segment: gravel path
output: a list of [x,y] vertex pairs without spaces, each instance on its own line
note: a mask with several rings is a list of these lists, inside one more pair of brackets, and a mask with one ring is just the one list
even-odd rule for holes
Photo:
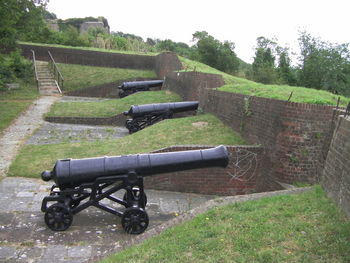
[[25,141],[24,140],[34,132],[34,130],[41,126],[43,122],[42,115],[49,111],[51,105],[61,97],[55,96],[42,96],[31,105],[26,112],[16,119],[14,123],[4,130],[2,134],[0,134],[0,176],[5,176],[12,161],[15,157],[21,144]]

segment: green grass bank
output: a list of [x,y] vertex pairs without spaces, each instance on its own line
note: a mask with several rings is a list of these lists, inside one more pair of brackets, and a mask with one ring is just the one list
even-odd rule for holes
[[169,91],[149,91],[145,92],[139,92],[123,98],[121,99],[113,99],[94,102],[57,102],[52,106],[50,112],[45,116],[56,116],[89,117],[108,117],[116,115],[125,111],[129,110],[131,105],[145,104],[152,103],[174,102],[181,101],[181,97],[176,94]]
[[64,79],[64,86],[63,90],[64,92],[77,90],[81,89],[95,86],[114,82],[118,82],[129,79],[142,78],[151,79],[156,77],[155,72],[150,70],[123,69],[119,68],[99,67],[93,66],[87,66],[72,64],[67,64],[59,63],[58,67],[62,74]]
[[4,91],[0,91],[0,133],[10,125],[22,112],[26,110],[33,101],[39,96],[37,90],[35,83],[27,83],[19,82],[19,88],[17,89],[8,90]]
[[254,201],[249,201],[212,209],[207,212],[196,217],[190,221],[174,227],[153,238],[100,261],[100,263],[125,262],[182,262],[235,262],[239,263],[258,262],[264,263],[277,262],[295,263],[304,262],[344,263],[350,261],[350,222],[335,206],[326,196],[321,187],[315,186],[312,190],[301,194],[270,197]]
[[[35,177],[39,177],[43,170],[51,170],[54,164],[57,159],[73,158],[80,158],[100,156],[110,156],[150,152],[158,149],[175,145],[187,144],[212,145],[218,145],[222,144],[231,145],[241,145],[246,143],[239,135],[226,126],[218,119],[212,115],[207,114],[190,117],[165,120],[131,135],[115,140],[110,139],[91,142],[84,141],[76,143],[63,142],[59,144],[33,145],[24,145],[10,167],[8,174],[10,176]],[[202,125],[196,125],[199,121]]]

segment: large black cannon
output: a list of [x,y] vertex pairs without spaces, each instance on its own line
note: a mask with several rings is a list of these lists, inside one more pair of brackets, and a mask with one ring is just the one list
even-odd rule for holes
[[[71,224],[73,219],[73,215],[90,206],[94,206],[103,210],[121,217],[122,228],[128,233],[133,234],[139,234],[146,230],[149,222],[148,216],[145,210],[147,199],[144,189],[143,182],[143,177],[163,173],[208,167],[226,167],[228,163],[228,153],[226,147],[219,146],[211,149],[148,154],[141,154],[121,156],[78,159],[72,159],[58,160],[55,165],[52,171],[45,171],[40,175],[44,181],[52,180],[56,183],[52,186],[49,196],[44,197],[41,209],[45,214],[45,221],[48,227],[55,231],[65,231]],[[106,198],[123,206],[127,209],[119,210],[102,203],[100,201]],[[118,198],[112,194],[120,190],[125,191],[123,198]],[[50,207],[47,203],[51,203]]]
[[139,81],[127,82],[123,82],[122,85],[118,86],[118,89],[120,89],[119,93],[119,97],[122,98],[137,92],[142,91],[149,91],[151,87],[152,88],[157,87],[161,87],[164,81],[162,80],[151,80],[147,81]]
[[198,106],[198,101],[187,101],[183,102],[163,103],[155,104],[133,105],[129,111],[124,112],[124,115],[130,116],[132,118],[126,120],[126,127],[129,131],[130,134],[140,130],[159,121],[166,119],[172,118],[174,113],[177,113],[197,110]]

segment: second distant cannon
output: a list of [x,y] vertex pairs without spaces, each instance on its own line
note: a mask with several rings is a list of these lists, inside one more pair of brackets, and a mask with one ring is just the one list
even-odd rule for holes
[[126,127],[129,131],[130,134],[138,131],[146,127],[162,120],[173,118],[174,113],[179,113],[191,111],[195,111],[198,109],[199,101],[186,101],[182,102],[163,103],[153,104],[135,105],[131,106],[130,110],[123,113],[125,115],[131,117],[126,120]]
[[142,91],[150,91],[150,88],[162,87],[164,81],[162,80],[149,80],[147,81],[137,81],[127,82],[123,82],[122,85],[118,86],[119,92],[119,97],[122,98],[137,92]]

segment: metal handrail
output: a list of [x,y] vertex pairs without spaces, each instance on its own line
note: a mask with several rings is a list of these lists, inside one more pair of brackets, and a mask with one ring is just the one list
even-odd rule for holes
[[[61,90],[63,87],[64,79],[56,64],[50,51],[48,51],[48,52],[50,59],[49,61],[50,69],[53,74],[55,79],[57,79],[58,89],[60,92],[61,94]],[[59,88],[60,86],[61,88],[61,89]]]
[[35,75],[35,79],[37,84],[37,88],[39,92],[39,82],[37,70],[36,63],[35,53],[34,50],[30,50],[32,51],[33,62]]

